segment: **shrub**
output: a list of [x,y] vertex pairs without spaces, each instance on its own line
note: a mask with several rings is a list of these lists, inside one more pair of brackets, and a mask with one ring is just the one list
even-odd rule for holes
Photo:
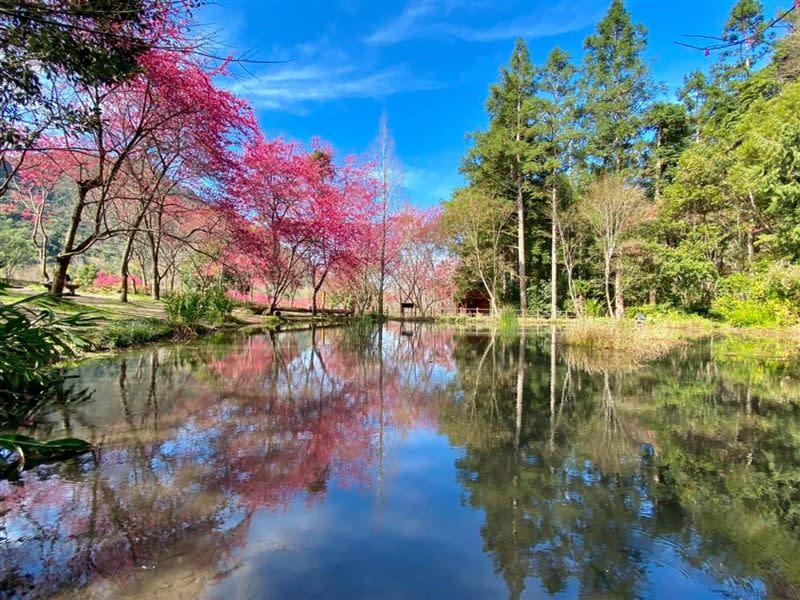
[[0,304],[0,396],[0,429],[14,429],[20,422],[40,410],[55,397],[63,382],[63,377],[50,365],[61,358],[75,356],[77,350],[88,346],[88,341],[74,332],[91,324],[93,319],[82,313],[59,317],[46,305],[40,304],[49,300],[41,296],[34,296],[9,304]]
[[165,295],[162,300],[169,321],[175,325],[191,329],[197,328],[202,321],[210,319],[211,313],[208,300],[204,293],[196,291],[184,291]]
[[797,316],[791,304],[783,300],[774,299],[762,300],[743,299],[727,296],[715,300],[712,311],[726,322],[736,327],[776,327],[792,325],[797,322]]
[[225,290],[219,287],[203,291],[197,291],[191,290],[167,295],[162,299],[169,321],[179,327],[195,330],[204,322],[221,323],[230,317],[235,303],[227,294]]
[[[94,288],[105,290],[112,290],[117,291],[120,287],[123,279],[118,275],[99,271],[96,276],[92,284]],[[129,284],[138,287],[142,286],[142,281],[134,275],[129,275]]]
[[154,341],[168,337],[174,332],[173,327],[160,321],[152,319],[133,319],[122,321],[114,322],[103,328],[99,338],[99,346],[106,348],[120,348]]
[[209,304],[213,314],[213,318],[218,322],[223,322],[229,319],[234,309],[238,304],[235,299],[231,298],[223,288],[217,286],[208,291]]
[[604,302],[594,298],[589,298],[591,299],[586,300],[584,306],[585,315],[588,317],[601,317],[606,315],[607,310]]
[[712,314],[732,325],[738,327],[756,326],[769,327],[787,326],[798,322],[796,303],[796,274],[788,269],[781,269],[774,266],[767,273],[754,272],[731,275],[721,281],[717,295],[712,307]]
[[626,309],[626,317],[633,319],[640,313],[646,316],[646,322],[651,323],[683,323],[710,324],[708,320],[702,316],[687,312],[683,309],[674,307],[667,304],[644,305],[631,306]]
[[94,286],[93,285],[100,271],[96,265],[88,263],[80,266],[76,271],[74,279],[76,283],[86,287]]

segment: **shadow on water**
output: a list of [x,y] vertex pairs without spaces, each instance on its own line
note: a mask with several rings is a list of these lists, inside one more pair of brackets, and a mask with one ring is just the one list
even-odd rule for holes
[[561,347],[555,328],[512,335],[393,323],[381,329],[367,322],[348,327],[234,336],[147,349],[79,366],[73,385],[94,389],[92,398],[80,404],[63,403],[38,425],[43,436],[76,435],[100,444],[97,455],[25,472],[18,482],[0,482],[0,597],[353,597],[437,595],[447,597],[609,596],[627,598],[688,594],[694,597],[797,597],[800,592],[800,402],[800,366],[749,355],[729,341],[703,342],[680,350],[647,367],[628,368],[602,355]]

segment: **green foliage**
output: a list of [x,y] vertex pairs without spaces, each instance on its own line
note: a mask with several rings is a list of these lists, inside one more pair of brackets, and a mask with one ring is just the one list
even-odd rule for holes
[[19,434],[5,434],[0,436],[0,450],[4,450],[13,454],[14,458],[9,460],[0,474],[6,475],[13,469],[18,472],[37,464],[76,457],[93,450],[93,446],[84,440],[73,438],[64,438],[41,442],[32,437]]
[[498,329],[502,332],[513,332],[518,330],[519,326],[519,322],[516,309],[506,306],[501,309],[498,319]]
[[63,375],[51,365],[61,359],[74,356],[79,349],[88,347],[88,341],[76,332],[91,324],[95,320],[82,313],[59,317],[54,314],[47,297],[28,297],[10,304],[0,304],[0,430],[15,430],[20,424],[33,422],[37,415],[54,402],[66,403],[83,401],[88,393],[65,388]]
[[530,314],[537,314],[544,317],[550,317],[550,283],[547,281],[537,281],[528,286],[527,294],[528,298],[528,306]]
[[790,286],[790,293],[776,285],[776,279],[771,278],[762,273],[742,273],[729,276],[720,282],[720,289],[712,307],[713,314],[730,324],[738,327],[757,326],[764,327],[787,326],[798,322],[798,305],[790,299],[794,292],[794,286]]
[[626,309],[626,313],[629,318],[634,319],[639,312],[644,315],[646,319],[645,323],[670,324],[693,324],[705,326],[712,323],[703,317],[691,312],[665,304],[656,304],[654,305],[646,304],[630,306]]
[[601,168],[618,172],[639,167],[645,144],[641,137],[644,127],[643,115],[655,92],[648,65],[641,57],[646,46],[646,30],[643,25],[633,23],[621,0],[613,0],[608,12],[597,25],[596,33],[588,37],[584,44],[586,51],[584,68],[586,104],[585,109],[590,122],[587,152]]
[[121,348],[160,340],[168,337],[174,333],[174,328],[170,325],[156,319],[129,319],[131,320],[115,321],[102,328],[97,344],[104,348]]
[[35,258],[27,231],[10,218],[0,218],[0,276],[8,279],[13,278],[16,270],[34,262]]
[[591,298],[586,300],[584,304],[584,309],[586,317],[591,317],[595,318],[604,316],[607,311],[605,304],[600,300],[595,298]]
[[53,101],[50,91],[59,76],[91,86],[124,81],[139,71],[138,57],[149,48],[144,39],[149,33],[146,27],[154,15],[154,6],[141,0],[107,0],[103,2],[85,2],[32,0],[24,2],[3,2],[0,6],[0,43],[4,49],[0,57],[0,79],[3,83],[0,99],[4,108],[0,118],[0,150],[23,147],[38,136],[42,125],[78,127],[95,116],[76,110],[67,110]]
[[673,171],[681,154],[687,146],[691,135],[689,117],[683,105],[669,102],[659,102],[650,107],[645,114],[645,126],[653,132],[653,140],[648,149],[647,166],[648,175],[652,183],[652,192],[655,197],[659,198],[665,184],[671,181]]
[[164,295],[163,304],[169,320],[173,325],[190,330],[195,330],[205,323],[222,323],[229,319],[236,302],[228,297],[225,290],[220,287],[216,286],[206,290],[190,290]]
[[224,288],[219,286],[213,286],[207,293],[209,307],[212,314],[212,320],[218,323],[222,323],[229,320],[235,307],[237,306],[237,302],[229,296]]
[[62,358],[74,356],[77,349],[88,347],[88,342],[74,332],[93,323],[94,319],[81,313],[58,317],[45,303],[49,300],[44,296],[34,296],[10,304],[0,305],[0,404],[28,401],[52,386],[60,379],[49,368],[51,364]]
[[78,268],[75,272],[74,278],[74,282],[84,287],[91,287],[101,269],[97,265],[90,263],[85,263]]

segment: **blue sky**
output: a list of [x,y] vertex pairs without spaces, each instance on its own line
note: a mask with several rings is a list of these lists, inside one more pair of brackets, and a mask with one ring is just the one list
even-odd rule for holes
[[[218,0],[217,4],[203,8],[198,17],[206,25],[225,52],[267,60],[290,60],[281,65],[251,65],[245,70],[237,67],[234,80],[226,84],[253,104],[264,132],[308,141],[317,134],[344,152],[365,152],[375,136],[381,111],[386,111],[405,173],[408,200],[423,207],[435,204],[462,182],[457,169],[466,144],[465,133],[486,126],[484,106],[489,84],[496,80],[499,67],[507,62],[516,36],[525,37],[535,62],[541,62],[556,44],[581,58],[583,41],[607,9],[611,0],[340,0],[293,2],[266,0]],[[626,4],[636,21],[644,23],[650,33],[647,55],[656,78],[675,88],[685,73],[710,63],[701,53],[674,45],[685,33],[718,34],[733,0],[628,0]],[[765,0],[768,16],[789,0]]]

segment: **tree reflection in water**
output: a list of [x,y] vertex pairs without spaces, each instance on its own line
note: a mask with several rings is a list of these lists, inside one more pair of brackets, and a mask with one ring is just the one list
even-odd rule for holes
[[[407,436],[427,430],[442,448],[457,447],[456,480],[467,506],[481,514],[483,549],[513,599],[535,591],[586,596],[637,597],[653,593],[664,572],[678,574],[714,594],[784,597],[800,595],[800,464],[798,373],[792,362],[729,358],[744,351],[727,340],[690,346],[644,369],[560,346],[556,329],[513,336],[395,323],[381,329],[358,323],[351,327],[256,335],[147,350],[84,365],[77,374],[96,391],[91,402],[58,409],[42,427],[53,437],[65,431],[101,443],[96,456],[30,471],[18,483],[0,482],[0,596],[98,595],[198,597],[241,569],[258,515],[287,511],[299,501],[310,511],[320,510],[332,492],[372,497],[373,522],[354,522],[353,527],[372,529],[377,545],[393,526],[381,507],[400,491],[391,484],[408,465],[396,458]],[[425,489],[415,491],[419,510],[429,510]],[[440,515],[441,527],[458,527],[457,520]],[[446,581],[456,574],[442,571],[428,574]]]

